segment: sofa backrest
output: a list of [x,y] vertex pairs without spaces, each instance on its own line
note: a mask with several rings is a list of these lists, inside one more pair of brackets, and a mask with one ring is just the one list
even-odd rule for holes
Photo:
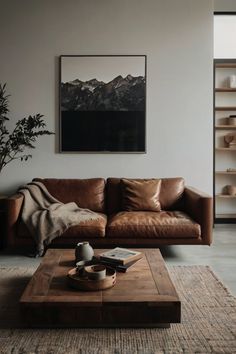
[[[181,203],[185,185],[185,180],[181,177],[177,177],[175,178],[163,178],[162,180],[160,194],[160,202],[162,210],[169,210],[180,209],[182,208]],[[121,186],[120,182],[121,178],[111,178],[111,177],[107,179],[106,188],[106,197],[107,213],[110,214],[115,213],[122,210],[122,197]]]
[[87,208],[96,212],[105,212],[105,180],[102,178],[80,179],[63,179],[47,178],[45,179],[35,178],[34,181],[38,181],[43,183],[51,194],[57,199],[62,202],[66,203],[74,201],[79,207],[83,208]]

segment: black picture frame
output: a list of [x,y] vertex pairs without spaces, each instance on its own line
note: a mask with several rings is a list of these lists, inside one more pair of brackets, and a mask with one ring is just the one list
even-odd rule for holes
[[59,101],[60,123],[60,152],[95,153],[146,153],[146,73],[147,59],[146,55],[60,55],[59,60]]

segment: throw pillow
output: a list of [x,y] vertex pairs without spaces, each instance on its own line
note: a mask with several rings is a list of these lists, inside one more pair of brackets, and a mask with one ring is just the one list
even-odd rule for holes
[[122,198],[123,210],[132,211],[161,211],[161,206],[159,200],[160,189],[161,185],[161,179],[126,179],[121,179],[122,193]]

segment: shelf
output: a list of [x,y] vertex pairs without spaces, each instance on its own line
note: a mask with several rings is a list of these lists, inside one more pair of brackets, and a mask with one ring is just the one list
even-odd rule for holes
[[235,153],[236,149],[236,148],[232,148],[223,147],[219,148],[215,148],[216,151],[234,151]]
[[236,107],[224,106],[225,107],[221,106],[223,107],[215,107],[215,111],[236,111]]
[[236,214],[229,214],[225,213],[227,214],[216,214],[216,218],[226,219],[231,218],[233,219],[236,218]]
[[236,197],[236,195],[232,195],[222,194],[218,194],[214,196],[218,198],[235,199]]
[[236,214],[216,214],[216,217],[219,218],[236,218]]
[[236,125],[216,125],[215,128],[218,129],[236,129]]
[[216,63],[215,66],[217,68],[236,68],[236,63]]
[[236,171],[229,171],[231,172],[223,171],[216,171],[215,174],[220,175],[236,175]]
[[215,92],[236,92],[236,88],[230,88],[226,87],[224,88],[217,88],[216,87]]

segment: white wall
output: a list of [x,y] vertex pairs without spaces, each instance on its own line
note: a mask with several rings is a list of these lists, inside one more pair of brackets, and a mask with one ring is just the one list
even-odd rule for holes
[[[212,69],[213,47],[213,0],[99,0],[42,0],[38,1],[26,0],[0,0],[0,31],[1,35],[0,80],[7,83],[11,97],[10,101],[11,115],[13,121],[23,116],[37,112],[44,113],[48,128],[56,131],[56,137],[45,137],[41,138],[33,155],[33,159],[26,163],[16,161],[3,170],[0,183],[0,192],[9,192],[36,176],[78,178],[101,176],[153,177],[183,176],[188,183],[212,194],[212,162],[213,158],[212,127]],[[58,56],[62,54],[147,54],[147,154],[142,155],[124,154],[58,154]]]

